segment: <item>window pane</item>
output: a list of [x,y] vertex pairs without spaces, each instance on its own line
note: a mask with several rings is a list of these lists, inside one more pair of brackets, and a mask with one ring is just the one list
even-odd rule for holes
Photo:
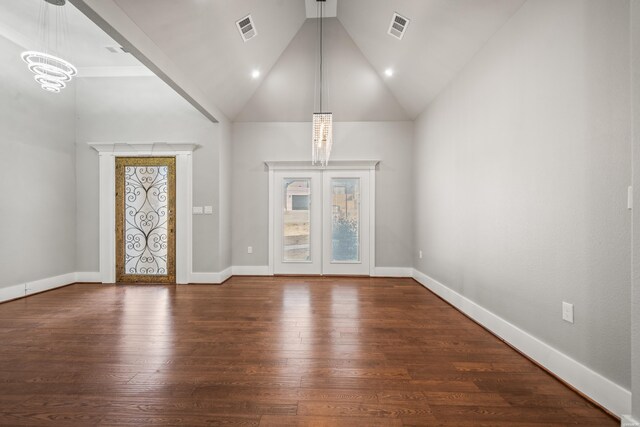
[[311,260],[310,245],[310,202],[311,180],[307,178],[297,179],[284,179],[283,184],[284,211],[283,238],[283,261],[288,262],[307,262]]
[[359,244],[360,210],[360,182],[359,178],[334,178],[331,182],[332,206],[332,261],[339,262],[356,262],[360,261]]
[[138,275],[167,275],[168,234],[167,229],[169,213],[168,204],[167,180],[168,166],[125,166],[125,207],[125,228],[124,232],[125,246],[125,274]]

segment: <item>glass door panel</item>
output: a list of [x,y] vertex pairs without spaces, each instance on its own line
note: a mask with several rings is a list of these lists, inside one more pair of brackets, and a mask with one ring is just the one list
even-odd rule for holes
[[370,268],[369,227],[370,223],[369,204],[369,173],[365,171],[329,171],[324,171],[323,268],[323,274],[334,275],[370,275]]
[[332,178],[330,182],[332,202],[331,208],[332,222],[332,262],[360,262],[360,178]]
[[282,200],[284,204],[283,209],[283,262],[311,262],[311,250],[310,246],[311,236],[311,178],[285,178],[283,181],[283,196]]
[[321,201],[322,187],[322,174],[316,171],[298,172],[289,172],[281,171],[274,174],[274,210],[274,274],[321,274],[322,262],[322,255],[321,251],[322,243],[322,205]]
[[175,224],[175,158],[146,158],[142,157],[130,158],[121,157],[116,159],[116,270],[118,282],[171,283],[175,282],[175,240],[174,236]]

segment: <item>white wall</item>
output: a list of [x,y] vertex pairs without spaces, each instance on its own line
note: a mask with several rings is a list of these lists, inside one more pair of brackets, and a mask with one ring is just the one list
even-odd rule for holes
[[0,158],[0,273],[0,288],[74,272],[76,251],[75,238],[76,199],[75,189],[74,114],[75,88],[73,83],[60,94],[50,94],[41,89],[19,56],[23,49],[0,36],[0,62],[2,66],[2,78],[0,84],[0,144],[2,151]]
[[[630,385],[630,281],[629,274],[631,218],[626,206],[626,194],[631,174],[629,58],[629,2],[625,0],[538,0],[526,2],[416,121],[414,159],[416,189],[414,267],[627,389]],[[575,325],[561,321],[561,301],[575,303]],[[424,252],[423,260],[416,256],[418,249]]]
[[632,300],[632,375],[631,380],[632,384],[633,414],[636,420],[640,420],[640,0],[632,0],[630,17],[632,50],[631,49],[632,72],[632,101],[633,123],[633,183],[634,193],[633,230],[633,277]]
[[[412,217],[411,202],[412,186],[410,165],[413,127],[411,122],[339,122],[334,124],[334,140],[332,160],[382,160],[376,176],[376,266],[411,267],[412,229]],[[310,160],[311,123],[233,123],[232,184],[232,261],[234,266],[268,266],[268,175],[263,161]],[[253,246],[253,254],[247,254],[247,246]]]
[[77,137],[78,251],[78,271],[99,271],[98,210],[98,154],[88,146],[87,142],[182,142],[195,143],[201,146],[194,154],[193,179],[193,201],[196,206],[213,205],[215,215],[193,216],[193,270],[197,272],[219,272],[221,252],[220,212],[220,164],[222,160],[228,163],[229,131],[222,132],[221,128],[226,125],[212,123],[158,78],[152,77],[107,78],[79,78],[77,85]]

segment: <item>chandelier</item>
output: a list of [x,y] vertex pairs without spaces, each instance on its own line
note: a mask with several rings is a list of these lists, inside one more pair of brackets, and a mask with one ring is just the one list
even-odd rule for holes
[[319,10],[320,10],[319,26],[320,30],[319,42],[320,62],[319,77],[320,81],[319,104],[319,112],[313,113],[312,128],[312,164],[315,165],[327,166],[331,151],[333,131],[332,126],[332,113],[328,112],[323,112],[323,23],[323,10],[324,0],[317,0]]
[[35,74],[34,79],[44,90],[58,94],[77,73],[77,69],[67,61],[50,53],[54,48],[58,51],[66,33],[66,18],[63,7],[67,0],[43,0],[40,10],[39,22],[40,34],[40,41],[44,51],[26,51],[21,54],[21,58],[26,62],[29,70]]

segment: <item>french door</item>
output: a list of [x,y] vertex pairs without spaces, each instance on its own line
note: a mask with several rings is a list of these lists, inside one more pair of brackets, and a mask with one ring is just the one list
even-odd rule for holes
[[274,231],[273,246],[274,274],[335,275],[368,275],[370,266],[369,228],[370,222],[370,204],[369,173],[365,171],[327,170],[309,170],[307,171],[276,171],[274,175],[273,202],[273,227]]

